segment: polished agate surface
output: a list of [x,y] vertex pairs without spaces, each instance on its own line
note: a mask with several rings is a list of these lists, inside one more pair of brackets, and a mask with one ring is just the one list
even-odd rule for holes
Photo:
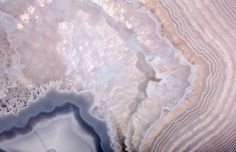
[[234,72],[236,68],[236,1],[232,0],[0,0],[0,151],[9,152],[102,152],[213,152],[236,151],[236,77]]

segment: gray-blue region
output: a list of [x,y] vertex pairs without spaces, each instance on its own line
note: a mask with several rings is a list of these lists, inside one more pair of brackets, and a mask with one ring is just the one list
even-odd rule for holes
[[[105,122],[95,118],[89,114],[89,105],[93,100],[93,94],[88,92],[86,93],[80,93],[80,94],[60,92],[54,90],[50,90],[46,95],[40,98],[36,102],[31,104],[26,108],[21,111],[18,115],[9,115],[0,119],[0,141],[10,139],[8,138],[13,138],[19,134],[23,134],[31,131],[35,123],[40,123],[40,120],[49,118],[62,113],[69,112],[73,111],[75,117],[78,122],[89,134],[93,136],[96,142],[96,147],[98,151],[111,152],[115,151],[111,146],[110,138],[109,137],[107,127]],[[4,150],[0,150],[0,152]]]

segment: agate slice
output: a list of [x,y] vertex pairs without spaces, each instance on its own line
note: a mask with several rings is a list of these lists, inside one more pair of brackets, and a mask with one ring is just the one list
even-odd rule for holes
[[232,0],[0,0],[0,150],[10,152],[53,151],[68,152],[86,151],[129,152],[215,152],[236,151],[236,119],[236,78],[235,74],[236,66],[236,1]]

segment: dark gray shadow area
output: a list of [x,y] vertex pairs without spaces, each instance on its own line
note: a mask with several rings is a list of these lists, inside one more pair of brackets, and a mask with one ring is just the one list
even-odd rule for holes
[[[102,121],[95,118],[89,114],[89,110],[90,104],[93,100],[93,94],[87,92],[78,94],[70,93],[62,93],[54,90],[50,90],[45,96],[40,98],[39,100],[34,103],[30,104],[27,108],[23,109],[18,115],[19,116],[11,115],[6,117],[0,118],[0,142],[4,140],[8,140],[14,138],[18,135],[27,133],[31,131],[36,123],[40,123],[41,120],[48,119],[64,113],[73,112],[74,116],[79,124],[83,127],[85,131],[93,137],[95,141],[97,151],[106,152],[113,152],[114,150],[111,145],[110,139],[108,133],[106,123]],[[1,147],[0,148],[0,152],[4,152]]]

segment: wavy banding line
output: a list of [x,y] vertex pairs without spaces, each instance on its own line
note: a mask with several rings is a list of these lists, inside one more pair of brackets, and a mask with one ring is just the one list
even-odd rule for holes
[[[214,119],[214,123],[216,122],[217,118],[213,119],[215,118],[212,118],[212,123],[213,121]],[[224,105],[227,105],[229,107],[233,107],[229,105],[224,103]],[[224,40],[221,40],[221,42],[224,42]],[[216,25],[221,25],[219,23]],[[218,122],[221,124],[222,124],[222,122]],[[216,125],[214,126],[218,126],[220,125]],[[201,142],[203,143],[203,139]],[[217,32],[215,31],[214,31],[215,33]],[[196,134],[200,135],[197,133],[196,133]],[[212,125],[214,124],[211,124],[211,126]],[[227,111],[229,111],[228,109]],[[224,122],[223,124],[225,124]],[[206,124],[205,126],[207,126]],[[212,18],[212,17],[211,16],[211,18]],[[214,29],[214,28],[213,27],[213,29]],[[229,99],[229,101],[230,101],[230,100]],[[230,103],[229,102],[229,104],[230,104]],[[219,105],[219,107],[220,107],[220,106]],[[223,120],[224,120],[224,119],[223,118]],[[200,130],[200,129],[199,128],[199,130]],[[215,129],[215,131],[216,131],[216,130]],[[209,136],[208,137],[209,139]],[[199,139],[200,141],[200,138]],[[204,140],[205,140],[205,139],[204,138]],[[193,150],[194,150],[194,149],[193,148]]]
[[[214,61],[214,59],[211,58],[209,61],[212,61],[213,60]],[[211,64],[212,67],[216,67],[214,66],[215,64]],[[183,117],[186,118],[186,117]],[[211,59],[212,59],[212,60]],[[216,71],[216,70],[215,70]],[[210,76],[209,76],[210,77]],[[209,82],[209,81],[208,81]],[[211,88],[211,87],[210,88]],[[213,87],[214,88],[214,87]],[[195,112],[194,113],[195,113]],[[159,146],[160,147],[160,146]]]
[[236,20],[236,16],[235,18],[236,13],[235,8],[236,10],[236,5],[234,1],[229,1],[217,0],[216,2],[215,0],[213,4],[221,10],[221,13],[231,26],[233,28],[235,28]]
[[[209,111],[208,116],[210,114],[210,111]],[[183,141],[183,143],[187,143]],[[230,87],[227,87],[227,88],[230,88]],[[230,105],[227,106],[230,107]],[[176,7],[177,5],[175,4]],[[186,144],[184,145],[187,146]],[[219,24],[217,24],[218,26]],[[201,131],[202,129],[200,129]],[[188,140],[189,142],[190,140]],[[187,120],[186,123],[187,123]],[[188,122],[188,123],[190,123]],[[173,139],[174,140],[174,138]],[[178,138],[178,139],[180,139]],[[169,149],[171,151],[171,150]],[[180,149],[179,149],[181,151]],[[232,44],[232,43],[231,43]],[[230,60],[229,60],[230,61]],[[229,64],[230,65],[230,64]],[[230,66],[229,66],[230,67]],[[220,71],[220,70],[219,70]],[[229,103],[230,104],[230,103]],[[219,106],[220,107],[220,106]],[[208,107],[207,107],[208,108]],[[207,115],[207,114],[206,114]],[[222,118],[222,117],[221,118]],[[222,120],[223,120],[223,119]],[[217,126],[217,125],[216,125]],[[187,139],[186,139],[187,140]],[[171,142],[170,142],[171,143]],[[182,147],[183,148],[183,147]],[[183,150],[183,149],[182,149]],[[193,150],[193,149],[192,150]]]

